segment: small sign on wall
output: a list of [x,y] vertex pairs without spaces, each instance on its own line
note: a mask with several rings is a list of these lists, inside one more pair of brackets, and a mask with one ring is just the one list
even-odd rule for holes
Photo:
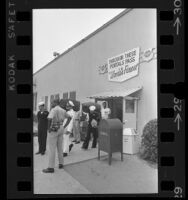
[[139,59],[139,47],[133,49],[123,53],[117,56],[108,59],[108,79],[109,81],[122,82],[135,76],[138,75]]

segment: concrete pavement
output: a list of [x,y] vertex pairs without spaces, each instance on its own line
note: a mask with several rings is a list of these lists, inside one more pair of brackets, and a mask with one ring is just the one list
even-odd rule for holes
[[[43,169],[48,167],[48,146],[47,144],[47,149],[45,155],[35,155],[35,154],[38,150],[38,138],[34,136],[33,141],[33,145],[34,149],[33,153],[34,161],[34,193],[37,194],[89,194],[90,192],[76,180],[63,169],[58,169],[58,162],[57,153],[56,156],[56,162],[55,173],[51,174],[46,174],[42,172],[42,168]],[[70,155],[64,158],[64,164],[65,166],[71,164],[76,163],[95,158],[97,157],[97,148],[93,149],[90,148],[86,151],[82,150],[81,147],[82,143],[78,144],[74,144],[74,145],[70,153]],[[107,155],[105,152],[101,152],[102,157],[103,156]],[[47,143],[48,145],[48,140]]]
[[64,158],[64,169],[58,169],[58,164],[57,153],[56,156],[56,162],[55,173],[51,174],[46,174],[42,172],[42,169],[47,168],[48,164],[48,147],[45,155],[35,155],[38,150],[38,144],[37,137],[34,137],[33,143],[34,147],[34,193],[37,194],[75,194],[118,193],[157,193],[158,187],[158,171],[156,166],[149,166],[147,162],[139,159],[136,155],[130,155],[124,154],[124,159],[122,163],[121,160],[120,153],[116,153],[112,154],[112,164],[110,167],[108,164],[108,157],[106,153],[101,151],[101,161],[97,161],[97,153],[98,149],[92,149],[90,148],[86,151],[82,150],[81,147],[82,143],[78,144],[75,144],[70,153],[70,155]]

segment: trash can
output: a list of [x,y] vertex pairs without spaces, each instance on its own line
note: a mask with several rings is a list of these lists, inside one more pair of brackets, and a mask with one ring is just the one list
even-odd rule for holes
[[134,154],[138,153],[139,149],[138,140],[138,135],[135,129],[131,128],[126,128],[125,130],[124,128],[123,135],[123,153],[130,154]]
[[98,131],[99,131],[98,146],[98,158],[100,161],[100,152],[101,150],[108,153],[109,162],[109,166],[111,163],[112,153],[116,152],[120,152],[121,154],[121,161],[123,161],[123,136],[122,132],[123,126],[120,120],[116,118],[117,119],[102,119],[99,124]]

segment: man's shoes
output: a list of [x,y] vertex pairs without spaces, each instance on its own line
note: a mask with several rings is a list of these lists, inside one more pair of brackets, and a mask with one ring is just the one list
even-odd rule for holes
[[63,164],[59,164],[59,169],[63,169]]
[[68,153],[63,153],[63,157],[69,156],[68,155]]
[[46,152],[42,152],[41,155],[44,155],[45,153]]
[[69,152],[70,152],[73,146],[73,144],[70,144],[69,147]]
[[76,140],[71,141],[74,142],[76,142]]
[[75,144],[79,144],[80,142],[81,141],[77,141],[76,143],[75,141]]
[[54,168],[48,168],[46,169],[41,170],[45,173],[54,173]]
[[41,152],[37,151],[39,152],[35,153],[36,155],[41,154]]

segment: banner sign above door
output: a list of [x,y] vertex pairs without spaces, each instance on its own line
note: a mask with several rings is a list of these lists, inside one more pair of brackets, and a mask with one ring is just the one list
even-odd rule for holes
[[117,56],[108,59],[108,79],[109,81],[122,82],[135,76],[138,75],[139,55],[139,47],[133,49],[123,53]]
[[[143,63],[144,62],[149,62],[154,59],[156,59],[157,55],[156,48],[148,48],[150,49],[146,49],[145,51],[140,51],[139,60],[139,64]],[[99,74],[104,74],[108,73],[108,63],[106,63],[98,67]]]

